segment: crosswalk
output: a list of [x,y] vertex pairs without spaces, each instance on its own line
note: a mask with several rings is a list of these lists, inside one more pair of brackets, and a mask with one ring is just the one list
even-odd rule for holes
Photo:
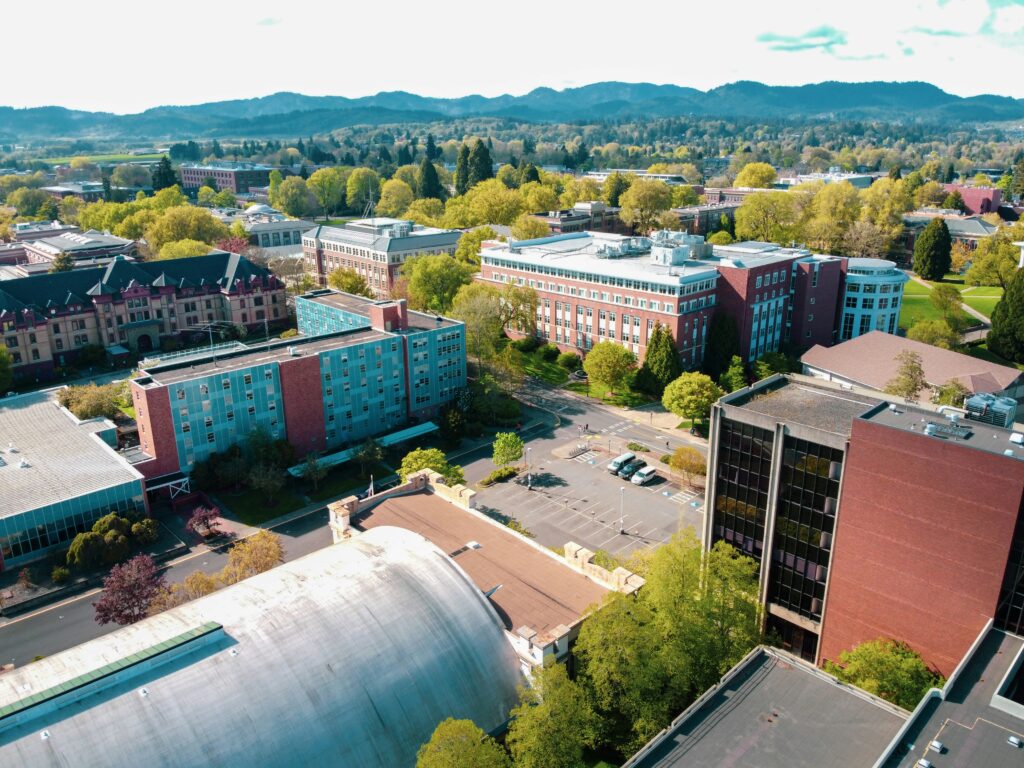
[[613,435],[617,435],[629,429],[634,423],[628,420],[623,420],[614,423],[600,430],[600,434]]
[[597,454],[593,451],[587,451],[577,456],[573,457],[573,461],[580,463],[587,464],[592,463],[595,458]]
[[691,489],[684,489],[679,491],[670,497],[670,500],[682,504],[689,504],[701,498],[701,494],[698,492]]

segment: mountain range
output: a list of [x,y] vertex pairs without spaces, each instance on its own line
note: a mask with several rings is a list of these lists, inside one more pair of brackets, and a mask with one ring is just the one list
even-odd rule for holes
[[923,82],[818,83],[799,86],[773,86],[743,80],[706,91],[680,86],[643,83],[602,82],[560,91],[541,87],[520,96],[433,98],[400,91],[383,92],[367,97],[314,96],[285,92],[260,97],[182,106],[161,106],[130,115],[74,110],[56,106],[20,109],[0,106],[0,140],[87,138],[181,139],[203,137],[290,137],[324,132],[348,126],[432,122],[464,118],[495,117],[532,122],[579,122],[650,117],[795,118],[867,119],[953,123],[975,123],[1024,119],[1024,100],[992,95],[960,97]]

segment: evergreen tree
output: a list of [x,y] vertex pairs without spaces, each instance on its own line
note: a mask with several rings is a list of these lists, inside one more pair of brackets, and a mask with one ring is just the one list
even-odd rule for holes
[[295,147],[302,156],[305,157],[307,153],[307,149],[305,144],[300,137],[296,143],[296,147]]
[[533,163],[524,163],[520,175],[520,187],[531,182],[540,182],[539,171]]
[[902,177],[901,167],[897,164],[892,166],[889,170],[888,177],[893,180],[900,180]]
[[1003,296],[996,306],[991,317],[992,325],[987,338],[988,348],[993,352],[1015,363],[1024,362],[1024,276],[1024,271],[1018,270],[1007,285]]
[[657,324],[649,337],[644,362],[637,375],[636,385],[651,394],[660,397],[666,386],[683,372],[674,338],[666,325]]
[[716,312],[711,321],[710,325],[702,369],[717,380],[729,367],[732,357],[739,355],[740,348],[739,339],[739,334],[735,321],[732,317],[721,312]]
[[387,146],[382,145],[379,150],[379,157],[382,163],[392,163],[392,157],[390,152]]
[[432,134],[428,133],[425,146],[424,153],[428,160],[433,161],[441,156],[441,151],[436,147],[435,140]]
[[461,196],[465,194],[469,188],[469,167],[470,151],[468,146],[462,142],[458,151],[453,181],[456,195]]
[[218,159],[224,157],[224,152],[221,146],[215,138],[212,143],[211,154]]
[[432,198],[440,200],[444,200],[446,195],[439,179],[435,165],[425,155],[420,166],[417,182],[417,197],[422,199],[425,198]]
[[493,177],[493,163],[491,154],[487,147],[482,141],[478,139],[471,150],[469,157],[469,164],[468,187],[471,188],[477,184]]
[[913,265],[914,272],[926,280],[936,281],[942,279],[950,269],[952,243],[948,228],[943,218],[934,218],[925,228],[915,243]]
[[399,165],[407,165],[412,163],[412,156],[408,144],[402,144],[398,149],[396,155],[396,163]]
[[956,174],[954,164],[951,162],[946,165],[943,179],[944,183],[951,183],[956,179]]
[[177,177],[172,167],[168,156],[164,155],[159,162],[152,176],[152,185],[155,192],[165,188],[172,186],[178,183]]

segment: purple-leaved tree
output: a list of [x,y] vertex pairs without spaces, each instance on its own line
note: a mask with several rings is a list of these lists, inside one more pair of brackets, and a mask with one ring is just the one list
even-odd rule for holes
[[97,622],[103,624],[113,622],[123,625],[132,624],[146,617],[152,600],[165,586],[164,576],[158,572],[157,564],[150,555],[140,554],[121,565],[114,566],[104,581],[102,597],[93,604]]

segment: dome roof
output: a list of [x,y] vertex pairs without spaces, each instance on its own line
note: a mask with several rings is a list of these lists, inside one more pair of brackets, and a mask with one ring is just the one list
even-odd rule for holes
[[277,210],[266,204],[261,204],[257,203],[250,206],[245,209],[245,214],[256,214],[277,213]]
[[[0,710],[37,693],[47,700],[0,721],[0,764],[41,766],[342,765],[353,768],[413,765],[416,751],[444,717],[470,718],[486,731],[501,727],[515,702],[520,676],[518,661],[488,600],[448,556],[417,534],[384,526],[84,644],[0,676]],[[113,684],[82,694],[53,692],[54,687],[108,665],[129,666],[113,673]],[[133,654],[150,652],[163,647],[151,661],[135,666]],[[207,636],[180,641],[205,627]]]

